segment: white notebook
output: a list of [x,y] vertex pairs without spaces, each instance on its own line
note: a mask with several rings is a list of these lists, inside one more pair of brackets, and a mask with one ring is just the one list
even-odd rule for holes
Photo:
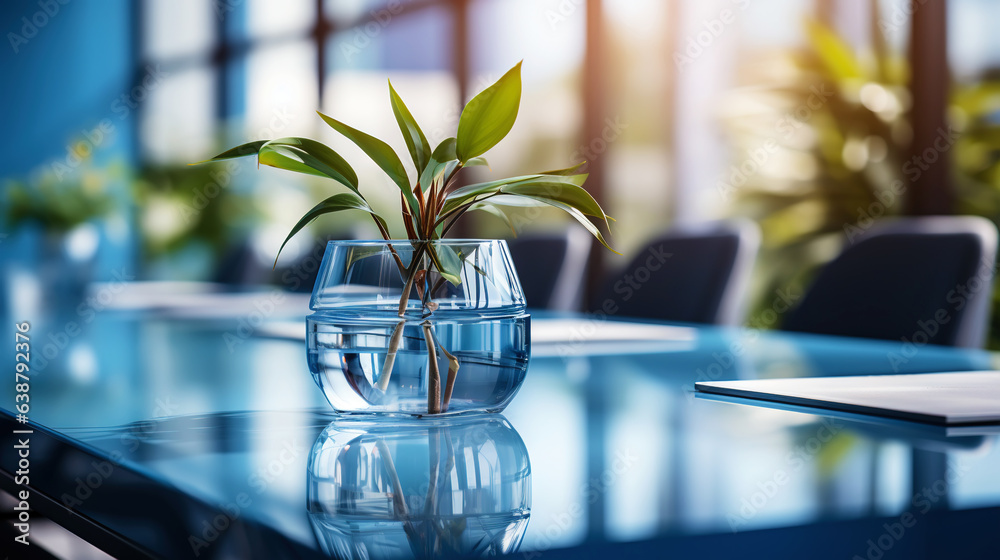
[[696,390],[707,393],[746,398],[925,422],[942,425],[956,425],[1000,423],[1000,371],[976,371],[968,372],[769,379],[710,382],[695,383]]

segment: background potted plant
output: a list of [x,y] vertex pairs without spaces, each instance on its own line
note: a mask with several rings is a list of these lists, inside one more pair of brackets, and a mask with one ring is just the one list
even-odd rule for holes
[[25,268],[26,260],[15,258],[10,261],[10,271],[21,270],[38,285],[38,292],[47,296],[41,301],[43,308],[58,309],[63,306],[74,308],[94,278],[100,245],[103,237],[104,219],[116,208],[116,199],[109,186],[122,179],[127,173],[120,163],[95,168],[85,154],[74,151],[73,155],[79,158],[79,168],[65,171],[46,170],[23,180],[8,180],[5,186],[5,202],[0,220],[5,224],[4,231],[12,233],[14,240],[6,240],[6,233],[0,238],[0,242],[26,242],[29,258],[37,264]]
[[[143,276],[174,280],[218,279],[232,267],[230,252],[248,237],[253,227],[264,221],[251,193],[220,186],[210,199],[211,203],[199,204],[199,197],[205,197],[206,185],[218,184],[214,176],[220,171],[209,167],[172,164],[146,164],[137,170],[132,185],[132,195],[136,203],[137,225],[141,233],[141,268]],[[230,216],[240,216],[238,224]]]
[[434,149],[390,82],[390,103],[418,176],[412,182],[398,155],[384,142],[319,112],[320,117],[332,128],[355,143],[386,173],[400,191],[401,217],[408,239],[392,240],[386,220],[372,209],[359,187],[356,172],[339,154],[316,140],[295,137],[249,142],[217,155],[208,162],[255,155],[259,164],[329,178],[346,189],[325,199],[306,213],[292,229],[281,246],[320,215],[352,210],[368,213],[383,237],[382,241],[330,242],[314,288],[307,334],[310,369],[331,403],[338,411],[424,414],[503,410],[521,384],[528,361],[528,319],[520,286],[504,241],[445,239],[458,220],[470,211],[483,211],[505,219],[504,205],[547,205],[566,211],[611,250],[592,217],[608,226],[609,217],[582,186],[588,175],[578,172],[584,161],[572,167],[457,187],[458,174],[467,167],[488,164],[482,156],[505,137],[516,121],[521,95],[520,62],[473,98],[461,112],[456,136],[445,139]]
[[[870,28],[871,52],[858,54],[850,41],[819,21],[805,21],[803,48],[775,50],[758,56],[740,71],[747,83],[728,95],[726,107],[753,108],[725,113],[736,161],[748,161],[766,142],[774,142],[776,149],[769,161],[785,163],[749,175],[733,194],[732,214],[753,218],[761,227],[763,235],[750,326],[761,328],[778,327],[761,319],[769,313],[776,290],[800,292],[820,268],[839,253],[845,237],[856,235],[878,219],[903,212],[906,195],[889,191],[898,180],[909,186],[913,178],[906,173],[912,130],[907,57],[891,49],[878,26]],[[954,185],[960,194],[956,213],[984,216],[1000,224],[1000,125],[994,117],[1000,104],[1000,76],[991,71],[972,83],[956,82],[950,90],[949,132],[960,136],[951,149]],[[994,287],[991,348],[1000,349],[1000,283]]]

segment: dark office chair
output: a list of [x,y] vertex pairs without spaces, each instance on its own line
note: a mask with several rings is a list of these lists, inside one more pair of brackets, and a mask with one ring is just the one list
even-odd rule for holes
[[523,235],[507,241],[522,287],[528,307],[562,311],[579,311],[587,263],[592,241],[590,235],[581,228],[573,227],[557,233],[543,233]]
[[986,336],[992,291],[993,266],[996,257],[997,231],[992,222],[978,217],[955,217],[925,217],[887,221],[876,225],[844,249],[842,253],[822,270],[797,307],[791,310],[782,328],[791,331],[880,339],[918,341],[933,344],[981,348]]
[[650,242],[622,271],[612,275],[591,308],[615,315],[683,322],[729,325],[739,324],[742,320],[744,297],[747,291],[747,284],[759,244],[760,235],[757,225],[748,221],[735,221],[691,227],[675,228]]

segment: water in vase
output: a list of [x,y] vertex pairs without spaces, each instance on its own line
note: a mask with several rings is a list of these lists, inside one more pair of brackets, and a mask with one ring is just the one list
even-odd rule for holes
[[[426,414],[429,374],[429,359],[422,322],[419,318],[408,320],[384,392],[378,386],[388,352],[389,340],[399,320],[384,318],[359,318],[355,315],[327,311],[307,317],[308,363],[313,376],[334,408],[343,412],[397,412],[407,414]],[[524,378],[529,358],[529,317],[525,315],[493,318],[443,311],[434,314],[433,326],[435,342],[456,357],[460,364],[446,413],[476,411],[499,412],[510,402]],[[443,392],[449,369],[449,361],[445,353],[437,350],[438,366]]]

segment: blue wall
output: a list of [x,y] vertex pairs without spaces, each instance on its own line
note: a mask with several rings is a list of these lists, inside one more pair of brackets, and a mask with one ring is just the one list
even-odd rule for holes
[[[95,141],[94,162],[99,164],[119,158],[131,159],[134,155],[134,112],[125,118],[111,108],[115,99],[130,92],[136,55],[133,51],[132,6],[125,0],[17,0],[5,2],[0,16],[0,26],[4,39],[0,49],[0,66],[4,82],[0,95],[5,133],[10,139],[0,151],[0,177],[25,176],[66,158],[68,144],[80,139],[87,130]],[[104,118],[113,125],[114,135],[101,140],[93,131]]]
[[[7,179],[26,181],[48,172],[65,179],[81,166],[80,160],[71,156],[70,147],[87,150],[92,156],[85,164],[98,169],[112,163],[132,165],[136,156],[136,111],[122,112],[121,95],[130,96],[137,56],[134,51],[133,6],[125,0],[16,0],[5,2],[0,17],[3,42],[0,46],[0,73],[4,77],[0,93],[5,139],[0,155],[0,210],[8,202],[4,184]],[[88,274],[90,280],[106,280],[122,270],[133,271],[135,248],[127,176],[122,175],[103,185],[121,201],[115,235],[110,235],[105,221],[98,225],[99,244],[94,265]],[[45,245],[45,233],[32,224],[10,232],[4,223],[0,246],[3,263],[38,270]]]

